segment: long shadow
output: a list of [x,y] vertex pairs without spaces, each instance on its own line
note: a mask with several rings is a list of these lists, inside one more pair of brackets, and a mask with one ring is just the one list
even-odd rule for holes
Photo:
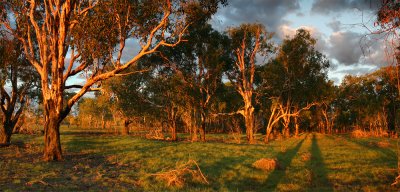
[[[238,180],[241,176],[241,170],[236,168],[236,166],[241,164],[249,157],[243,156],[225,156],[216,162],[208,165],[204,165],[201,167],[203,172],[208,174],[208,178],[210,183],[216,183],[219,185],[213,185],[213,191],[219,191],[223,188],[229,188],[229,191],[254,191],[253,187],[261,185],[258,182],[250,178],[246,178],[245,180]],[[223,173],[227,173],[224,176]],[[201,187],[202,186],[196,186]]]
[[311,184],[311,189],[322,191],[334,191],[333,188],[332,184],[330,182],[327,177],[327,172],[328,172],[323,159],[320,148],[319,148],[315,134],[313,134],[311,148],[311,154],[312,158],[308,161],[307,166],[311,169],[312,173]]
[[291,163],[291,162],[298,152],[307,136],[307,134],[296,146],[290,149],[285,152],[281,152],[277,154],[277,158],[279,163],[280,161],[283,167],[280,169],[276,169],[269,174],[267,179],[264,183],[263,185],[263,189],[270,191],[276,191],[277,186],[285,176],[285,170]]
[[372,145],[370,141],[364,141],[357,139],[352,139],[348,137],[341,137],[347,140],[346,141],[356,144],[360,146],[379,153],[382,154],[385,159],[387,159],[387,161],[395,161],[397,160],[397,156],[396,152],[395,152],[389,148],[383,148],[373,145]]
[[[220,183],[217,185],[212,185],[214,186],[212,190],[216,191],[220,191],[222,189],[226,189],[229,191],[273,191],[284,176],[285,174],[285,169],[275,170],[268,176],[268,181],[264,182],[264,181],[248,177],[242,178],[242,170],[237,168],[237,165],[243,165],[243,162],[249,158],[246,156],[227,156],[223,157],[218,161],[209,165],[204,165],[201,167],[203,172],[209,176],[209,182],[214,183]],[[301,141],[296,142],[291,146],[295,146],[285,152],[281,152],[277,154],[277,158],[281,165],[282,166],[288,166],[300,148],[305,139],[304,137]],[[202,188],[202,186],[197,186],[198,188]]]

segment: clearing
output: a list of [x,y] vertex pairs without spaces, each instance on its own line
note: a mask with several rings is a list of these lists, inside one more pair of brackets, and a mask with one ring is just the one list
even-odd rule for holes
[[[213,141],[206,143],[181,141],[175,142],[148,140],[138,137],[113,135],[100,132],[90,132],[78,130],[67,130],[63,128],[61,139],[64,150],[65,161],[48,163],[41,160],[43,137],[36,135],[13,135],[13,145],[5,148],[0,148],[0,191],[149,191],[304,191],[395,191],[399,189],[390,186],[397,174],[396,167],[397,163],[396,140],[383,138],[351,138],[347,135],[325,135],[314,133],[306,133],[297,138],[273,141],[268,144],[251,145],[243,144],[232,144]],[[209,184],[200,181],[188,176],[184,177],[183,186],[167,186],[166,182],[154,176],[154,174],[175,169],[191,159],[198,163]],[[269,171],[265,171],[254,168],[251,164],[262,158],[276,159],[282,168]],[[227,135],[208,135],[208,138],[223,138]]]

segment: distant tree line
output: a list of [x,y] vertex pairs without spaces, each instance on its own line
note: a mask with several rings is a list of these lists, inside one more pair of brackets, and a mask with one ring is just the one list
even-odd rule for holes
[[[90,126],[90,122],[102,122],[106,119],[110,124],[124,126],[113,121],[117,118],[132,122],[131,129],[139,128],[147,130],[159,129],[169,133],[172,140],[178,140],[176,132],[189,133],[193,142],[199,139],[206,141],[205,133],[217,133],[246,132],[250,143],[254,142],[254,134],[262,133],[265,142],[274,137],[284,137],[297,136],[300,132],[313,131],[324,133],[346,133],[356,130],[365,131],[377,136],[395,135],[395,130],[399,127],[400,103],[397,87],[396,67],[384,67],[372,73],[360,76],[346,76],[340,85],[336,85],[326,77],[329,63],[327,58],[315,49],[316,41],[307,30],[299,29],[293,37],[288,37],[277,47],[270,42],[271,33],[266,32],[261,24],[246,24],[222,33],[215,30],[209,25],[203,24],[190,27],[190,33],[183,37],[189,41],[159,54],[147,57],[138,64],[139,70],[150,65],[155,67],[142,73],[118,78],[103,83],[105,90],[94,98],[86,98],[79,105],[78,119]],[[232,30],[242,34],[235,36],[231,36]],[[246,118],[251,118],[251,124],[246,123]],[[91,117],[97,120],[86,120]],[[259,29],[260,36],[256,36]],[[126,127],[126,133],[130,127]]]

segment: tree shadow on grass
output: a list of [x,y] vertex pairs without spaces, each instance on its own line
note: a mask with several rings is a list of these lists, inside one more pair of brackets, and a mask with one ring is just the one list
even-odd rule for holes
[[[263,171],[257,170],[249,165],[244,165],[244,161],[248,160],[249,157],[245,156],[235,157],[223,157],[217,162],[209,166],[203,166],[202,169],[208,176],[209,174],[211,180],[210,183],[214,183],[223,182],[218,185],[214,186],[213,190],[220,191],[220,190],[237,191],[275,191],[278,185],[285,175],[284,167],[289,166],[301,147],[306,137],[300,141],[294,144],[293,143],[294,147],[282,152],[279,152],[276,157],[280,163],[283,169],[276,169],[269,174],[267,179],[265,180],[261,178],[256,177],[251,177],[245,176],[243,179],[243,174],[247,174],[242,172],[244,170],[251,171],[255,173],[260,173]],[[237,165],[247,166],[242,169],[238,168]],[[269,173],[261,173],[263,174],[267,174]]]
[[[54,168],[59,174],[50,180],[49,183],[62,184],[65,189],[74,191],[91,190],[111,191],[117,188],[124,188],[129,190],[133,189],[137,190],[137,186],[120,180],[120,177],[129,173],[130,171],[138,169],[138,165],[133,162],[120,162],[117,155],[118,150],[110,150],[115,154],[109,153],[97,152],[96,149],[106,146],[107,141],[97,141],[80,135],[72,138],[66,145],[68,150],[64,155],[64,161],[50,164],[48,165]],[[134,178],[130,181],[135,182],[133,180]]]
[[278,184],[281,182],[285,175],[285,169],[290,166],[291,162],[298,152],[307,136],[307,135],[299,142],[298,142],[296,146],[292,148],[287,150],[288,151],[278,153],[277,155],[278,163],[279,161],[282,167],[283,165],[282,169],[276,169],[274,170],[269,174],[267,179],[262,186],[263,190],[274,191],[278,190],[277,189]]
[[311,189],[314,189],[320,191],[334,191],[332,187],[332,185],[328,179],[327,175],[328,171],[324,163],[324,160],[322,156],[321,151],[318,145],[316,136],[317,135],[313,134],[312,139],[311,149],[311,154],[312,158],[308,161],[307,165],[311,170],[311,176],[312,174],[311,183]]
[[237,179],[242,178],[245,173],[243,171],[247,169],[247,166],[242,163],[250,157],[242,155],[244,156],[226,156],[221,158],[214,163],[207,165],[201,166],[201,170],[206,176],[210,183],[213,183],[212,190],[217,191],[225,190],[232,191],[255,191],[256,186],[260,186],[260,182],[254,179],[247,177],[243,179]]

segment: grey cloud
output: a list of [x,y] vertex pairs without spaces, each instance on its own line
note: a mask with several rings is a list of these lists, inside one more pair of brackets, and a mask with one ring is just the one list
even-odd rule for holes
[[327,24],[327,26],[331,28],[334,32],[340,31],[342,28],[342,23],[340,21],[334,20],[333,21]]
[[298,17],[304,17],[305,15],[305,14],[301,12],[297,12],[296,15]]
[[338,32],[331,35],[329,39],[331,46],[329,50],[329,55],[338,61],[339,63],[347,65],[351,65],[359,62],[360,58],[363,54],[361,49],[360,44],[361,35],[357,33],[348,31],[346,32]]
[[376,66],[381,67],[389,65],[393,62],[391,57],[388,58],[389,55],[393,55],[394,52],[393,47],[390,42],[386,41],[386,39],[384,35],[367,35],[360,41],[362,42],[363,54],[364,56],[360,62],[368,65],[372,65]]
[[124,48],[121,60],[122,62],[123,63],[124,63],[130,60],[140,51],[141,47],[138,40],[136,39],[128,39],[126,42],[125,48]]
[[284,22],[283,18],[286,14],[291,13],[300,9],[300,6],[298,0],[255,0],[251,1],[235,0],[230,0],[228,6],[221,8],[218,12],[213,18],[213,25],[219,30],[223,31],[226,27],[234,25],[238,25],[242,23],[249,22],[258,22],[262,23],[271,31],[275,31],[278,26]]
[[325,14],[336,13],[348,10],[357,9],[361,11],[373,11],[377,9],[379,7],[381,0],[315,0],[312,6],[311,12],[316,13]]
[[341,79],[337,77],[331,77],[330,80],[331,80],[337,85],[341,83]]
[[336,71],[334,72],[337,73],[347,74],[354,75],[361,75],[372,72],[375,68],[366,67],[356,66],[358,67],[354,67],[350,69],[344,69]]

